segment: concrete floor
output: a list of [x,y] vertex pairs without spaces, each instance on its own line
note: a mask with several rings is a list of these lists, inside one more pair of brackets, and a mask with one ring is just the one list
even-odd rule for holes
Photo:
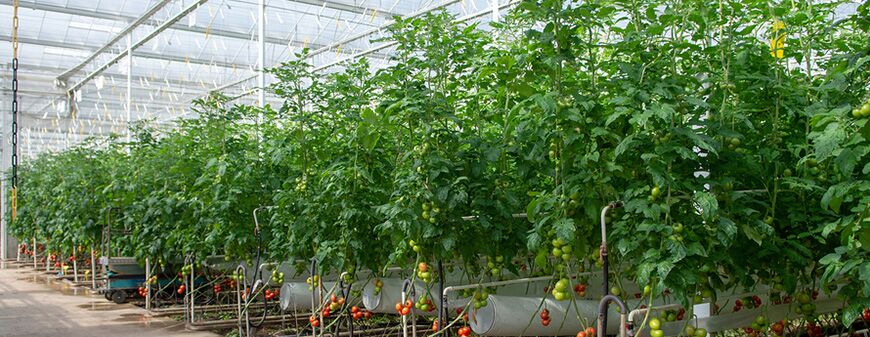
[[125,336],[148,337],[173,337],[177,336],[192,337],[215,337],[219,335],[207,332],[186,332],[183,323],[164,318],[151,318],[145,310],[130,304],[118,305],[108,301],[98,294],[88,294],[85,290],[74,288],[58,281],[49,281],[45,274],[32,272],[32,269],[18,269],[13,265],[0,262],[0,337],[35,337],[48,336],[79,337],[116,337]]

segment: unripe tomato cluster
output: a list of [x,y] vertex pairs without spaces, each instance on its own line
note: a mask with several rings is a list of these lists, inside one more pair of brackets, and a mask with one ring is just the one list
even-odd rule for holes
[[464,298],[471,297],[471,304],[474,309],[479,309],[487,306],[488,302],[487,300],[490,294],[495,292],[495,288],[484,288],[479,290],[471,289],[464,289],[459,291],[459,296]]
[[415,308],[416,308],[421,311],[427,312],[431,312],[435,310],[435,306],[431,300],[427,295],[428,294],[424,294],[419,297],[419,298],[415,304]]
[[305,177],[297,177],[295,180],[296,185],[293,189],[297,192],[303,192],[307,190],[307,178]]
[[148,284],[155,285],[157,284],[157,276],[150,276],[146,281]]
[[551,241],[552,248],[551,252],[556,258],[560,258],[564,261],[568,261],[572,258],[573,247],[566,242],[560,238],[556,238]]
[[423,247],[420,245],[414,240],[409,240],[409,245],[415,253],[420,253],[423,251]]
[[504,257],[502,256],[497,256],[494,258],[490,258],[488,262],[487,263],[487,268],[489,269],[489,273],[493,276],[500,276],[504,261]]
[[279,284],[283,284],[284,282],[284,273],[277,270],[277,269],[272,271],[271,277],[271,281],[274,283]]
[[859,107],[854,108],[851,112],[852,116],[856,118],[863,118],[870,117],[870,99],[868,99],[864,104]]
[[766,318],[762,315],[758,315],[755,319],[750,326],[752,330],[757,331],[761,331],[766,327],[768,323]]
[[558,155],[559,149],[558,145],[555,141],[551,141],[549,147],[548,157],[551,161],[555,161],[558,159]]
[[383,283],[381,279],[375,279],[374,282],[374,295],[379,295],[383,287]]
[[308,290],[313,290],[315,285],[319,286],[320,284],[320,279],[319,275],[314,275],[312,279],[312,277],[308,277],[306,280],[306,284],[308,285]]
[[555,283],[551,292],[554,297],[557,301],[562,301],[566,300],[570,298],[568,290],[570,283],[567,278],[561,278]]
[[430,283],[433,281],[433,277],[432,272],[430,268],[427,263],[423,262],[422,262],[418,264],[417,273],[417,277],[426,283]]
[[186,265],[182,267],[181,272],[182,275],[186,276],[190,274],[192,270],[192,266],[190,265]]
[[816,307],[814,303],[812,303],[812,299],[818,298],[817,291],[814,291],[812,296],[803,291],[796,296],[797,304],[793,309],[796,314],[802,314],[806,316],[812,316],[815,312]]
[[422,210],[421,214],[421,218],[425,221],[434,224],[437,222],[437,218],[440,213],[440,208],[439,208],[431,202],[424,202],[421,206]]
[[701,328],[697,328],[691,325],[687,325],[684,331],[683,336],[688,337],[706,337],[707,333],[706,329]]
[[240,271],[235,271],[237,272],[233,272],[229,277],[230,279],[241,282],[241,281],[245,281],[245,274]]

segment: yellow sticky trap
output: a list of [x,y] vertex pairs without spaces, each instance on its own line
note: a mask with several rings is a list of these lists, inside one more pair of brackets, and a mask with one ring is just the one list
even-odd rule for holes
[[11,208],[10,217],[12,221],[16,221],[15,220],[17,216],[17,188],[18,187],[14,186],[11,189],[11,195],[10,199],[11,203]]
[[780,59],[784,57],[784,52],[785,40],[787,35],[785,31],[785,23],[779,20],[775,20],[772,26],[774,39],[773,37],[770,41],[770,54],[774,57]]

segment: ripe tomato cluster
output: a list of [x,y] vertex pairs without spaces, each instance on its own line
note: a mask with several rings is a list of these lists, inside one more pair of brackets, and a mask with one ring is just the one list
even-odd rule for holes
[[545,308],[545,309],[542,310],[540,314],[541,324],[544,326],[549,326],[549,325],[551,322],[549,312],[549,310]]
[[357,306],[352,306],[351,309],[352,318],[355,320],[359,320],[363,318],[368,319],[369,319],[373,316],[372,312],[371,312],[367,310],[361,309]]
[[273,291],[269,289],[268,289],[264,291],[266,300],[272,300],[280,296],[280,290],[277,290]]
[[404,316],[408,315],[410,312],[412,307],[414,307],[414,302],[410,300],[406,300],[404,304],[400,303],[396,303],[395,307],[397,312],[401,315]]
[[461,327],[458,331],[458,335],[461,337],[469,337],[471,332],[471,328],[466,326],[465,327]]
[[583,283],[579,283],[574,285],[574,292],[576,293],[578,297],[585,297],[586,295],[586,290],[588,286],[588,285]]
[[824,334],[820,325],[811,322],[806,324],[806,332],[809,337],[820,337],[824,336]]
[[595,328],[591,327],[588,327],[584,330],[581,331],[576,334],[576,337],[593,337],[597,336],[595,334],[596,331]]
[[771,331],[777,336],[783,336],[784,330],[784,321],[781,320],[781,321],[773,323],[770,328]]
[[185,293],[186,289],[186,286],[183,284],[179,286],[177,290],[177,294],[181,295]]
[[146,297],[147,291],[145,287],[140,287],[142,286],[138,287],[137,292],[140,297]]

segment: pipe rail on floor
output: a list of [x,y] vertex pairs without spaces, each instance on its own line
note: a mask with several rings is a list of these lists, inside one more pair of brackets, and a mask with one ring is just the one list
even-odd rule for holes
[[[402,286],[402,294],[401,298],[403,305],[407,302],[409,294],[411,298],[416,298],[416,288],[413,283],[411,279],[405,279]],[[411,317],[412,333],[412,337],[417,337],[417,331],[415,310],[412,307],[409,311],[408,315],[402,315],[402,323],[403,337],[408,337],[407,328],[407,316],[410,315]]]
[[[609,262],[607,250],[606,214],[612,209],[623,207],[623,201],[615,201],[602,208],[600,215],[601,237],[601,243],[599,251],[601,262],[602,260],[602,271],[603,279],[602,283],[604,296],[610,295],[609,278]],[[606,310],[600,318],[604,326],[607,326],[607,313]]]
[[606,317],[607,309],[610,303],[613,302],[617,304],[620,310],[620,314],[619,337],[627,337],[626,314],[627,308],[624,302],[618,297],[612,294],[608,294],[603,297],[599,303],[598,325],[597,334],[598,337],[606,337]]
[[[243,292],[247,294],[248,288],[247,284],[245,280],[238,280],[238,275],[247,275],[247,269],[242,263],[235,269],[235,276],[237,280],[237,297],[238,331],[240,337],[250,335],[250,322],[248,312],[246,309],[244,313],[244,323],[243,325],[242,298],[242,294]],[[244,325],[244,331],[242,330]]]

